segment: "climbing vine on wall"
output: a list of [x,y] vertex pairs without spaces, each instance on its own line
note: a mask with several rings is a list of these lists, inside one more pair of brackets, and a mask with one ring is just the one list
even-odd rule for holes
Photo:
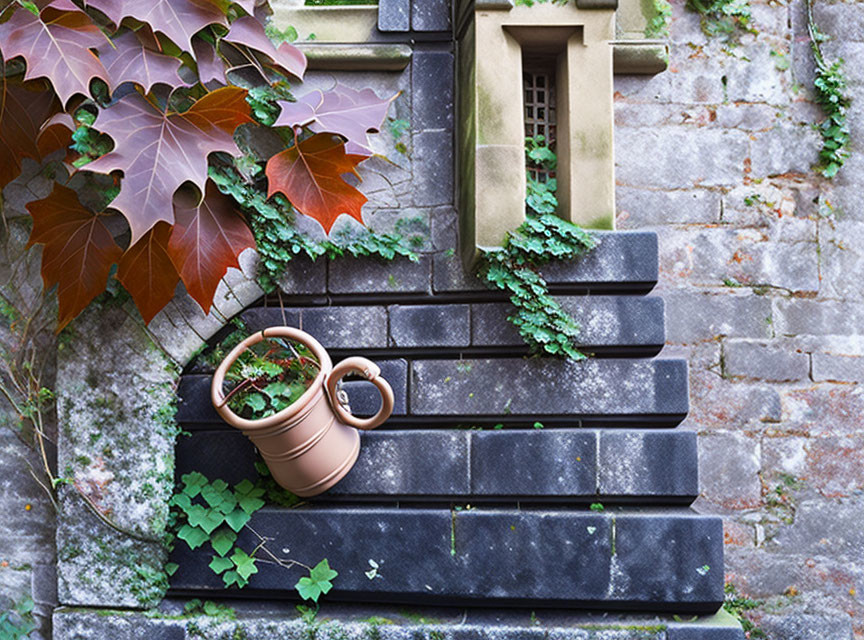
[[[553,177],[542,181],[528,173],[527,181],[527,200],[528,210],[525,222],[516,230],[509,233],[501,250],[484,252],[480,275],[489,286],[509,292],[516,313],[508,317],[533,352],[580,360],[586,358],[574,343],[580,327],[551,294],[540,271],[541,267],[554,259],[573,259],[584,254],[596,246],[596,241],[588,232],[554,215],[558,203],[555,194],[557,184]],[[526,155],[528,166],[554,172],[557,165],[557,158],[542,136],[526,139]]]
[[831,63],[824,56],[821,45],[827,38],[818,28],[813,19],[811,1],[806,0],[809,38],[815,66],[814,90],[816,99],[827,118],[818,126],[823,142],[818,169],[826,178],[834,178],[849,156],[847,147],[850,135],[847,119],[847,111],[852,102],[846,93],[846,80],[843,68],[843,60],[839,59]]
[[651,8],[653,9],[653,14],[650,20],[646,23],[645,34],[645,38],[667,38],[669,35],[669,25],[672,15],[672,7],[668,0],[652,0]]
[[718,36],[724,39],[733,38],[738,32],[754,32],[752,25],[752,14],[749,0],[687,0],[687,7],[701,16],[701,28],[708,36]]
[[[282,211],[314,218],[328,234],[339,216],[346,214],[363,224],[361,209],[367,199],[343,177],[372,155],[367,134],[380,130],[394,96],[380,97],[369,89],[359,91],[338,85],[327,92],[311,91],[295,99],[290,90],[305,75],[306,59],[302,52],[288,41],[274,42],[269,36],[290,37],[262,24],[266,8],[251,0],[157,0],[145,3],[129,0],[23,0],[1,3],[0,40],[3,44],[0,80],[0,146],[6,160],[0,168],[0,189],[19,175],[24,158],[40,161],[61,153],[72,178],[66,180],[60,170],[51,195],[26,205],[34,221],[29,245],[42,244],[42,274],[46,290],[57,287],[60,329],[67,324],[104,290],[110,276],[126,288],[148,323],[172,298],[179,281],[207,313],[217,287],[229,267],[238,267],[238,255],[264,237],[257,207],[245,206],[243,211],[208,178],[209,168],[233,169],[262,193],[262,203],[278,194]],[[353,252],[397,255],[393,239],[371,241],[367,234]],[[269,145],[254,144],[255,135],[268,135]],[[87,188],[96,186],[101,197],[91,198]]]

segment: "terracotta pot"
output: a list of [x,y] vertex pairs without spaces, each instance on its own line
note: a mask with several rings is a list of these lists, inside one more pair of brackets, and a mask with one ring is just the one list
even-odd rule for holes
[[[241,430],[257,447],[277,483],[298,496],[309,497],[323,493],[342,479],[352,468],[359,454],[360,444],[358,429],[370,430],[383,423],[393,411],[394,399],[391,387],[380,375],[380,369],[376,364],[362,357],[347,358],[334,367],[328,353],[318,341],[303,331],[288,327],[271,327],[251,335],[230,352],[216,370],[211,387],[212,402],[220,416],[229,424]],[[228,407],[223,385],[228,369],[245,350],[267,338],[288,338],[304,345],[314,354],[321,366],[319,373],[306,392],[291,405],[275,414],[259,420],[249,420],[239,417]],[[337,386],[341,379],[351,373],[357,373],[374,384],[382,395],[382,407],[375,416],[365,419],[356,418],[342,406],[337,395]]]

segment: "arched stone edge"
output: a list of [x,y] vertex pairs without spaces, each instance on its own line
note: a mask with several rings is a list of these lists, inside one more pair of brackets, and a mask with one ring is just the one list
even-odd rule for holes
[[232,317],[264,295],[254,278],[259,256],[251,249],[240,256],[241,269],[230,269],[216,291],[212,310],[206,315],[187,294],[178,295],[147,327],[130,301],[93,305],[76,320],[58,348],[56,397],[58,416],[58,474],[64,480],[58,491],[61,508],[57,531],[58,571],[58,598],[61,605],[149,609],[164,597],[168,580],[163,568],[167,555],[164,542],[174,481],[174,451],[178,430],[174,418],[176,407],[176,387],[182,369]]

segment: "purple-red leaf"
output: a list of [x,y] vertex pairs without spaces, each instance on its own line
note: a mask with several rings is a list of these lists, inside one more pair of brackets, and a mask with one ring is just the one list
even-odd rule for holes
[[22,159],[28,157],[39,161],[50,151],[46,148],[42,148],[39,142],[40,130],[44,122],[61,110],[61,105],[52,91],[8,82],[4,77],[0,77],[0,159],[0,189],[20,175]]
[[233,21],[229,31],[222,39],[227,42],[246,46],[268,56],[280,70],[302,79],[306,69],[307,63],[305,55],[296,47],[286,42],[282,43],[277,49],[269,39],[263,26],[255,17],[245,16]]
[[113,46],[107,44],[99,49],[99,57],[106,69],[109,79],[109,86],[112,92],[120,85],[126,82],[134,82],[141,86],[145,93],[149,93],[154,84],[161,83],[174,87],[186,85],[177,72],[182,64],[179,59],[161,54],[144,46],[134,32],[127,32],[112,40]]
[[87,4],[101,11],[118,26],[124,17],[132,17],[149,24],[153,30],[161,32],[184,51],[192,52],[191,39],[196,32],[211,24],[221,24],[227,26],[227,21],[222,11],[215,5],[205,0],[87,0]]
[[139,240],[127,249],[120,260],[117,277],[131,295],[145,322],[149,323],[156,314],[170,302],[173,297],[179,277],[168,253],[168,244],[172,226],[162,222],[153,227]]
[[192,40],[194,53],[197,64],[199,81],[205,85],[212,81],[216,81],[223,85],[227,84],[225,65],[211,44],[197,37]]
[[25,79],[44,77],[48,78],[64,105],[76,93],[89,95],[89,84],[94,77],[107,81],[109,77],[104,67],[91,49],[104,44],[107,39],[86,13],[80,10],[68,0],[54,0],[51,5],[44,8],[38,17],[23,7],[17,7],[10,19],[0,25],[0,42],[4,59],[9,60],[19,56],[23,57],[26,63]]
[[317,134],[270,158],[266,166],[266,172],[269,182],[269,197],[278,192],[283,193],[298,211],[317,220],[328,234],[340,214],[348,214],[363,224],[361,209],[368,199],[343,179],[343,175],[356,172],[356,165],[366,159],[365,155],[346,155],[344,142],[335,135]]
[[351,143],[367,151],[369,156],[367,132],[378,132],[382,126],[391,102],[399,95],[397,94],[387,99],[379,99],[372,89],[356,90],[338,84],[334,89],[324,92],[317,90],[303,96],[296,102],[279,101],[282,111],[273,126],[307,126],[316,133],[336,133],[343,136]]
[[175,222],[168,246],[168,253],[190,296],[197,301],[205,313],[209,313],[217,286],[229,267],[239,267],[238,257],[245,249],[255,247],[255,240],[243,217],[235,208],[232,199],[222,194],[212,182],[208,181],[205,196],[200,203],[190,202],[188,198],[175,197]]
[[56,183],[54,189],[46,199],[30,202],[26,206],[33,219],[33,226],[28,245],[43,244],[41,272],[46,290],[56,284],[59,305],[58,332],[76,316],[99,294],[104,291],[111,267],[118,261],[123,253],[102,221],[103,215],[94,213],[83,207],[74,191]]
[[119,194],[110,206],[123,213],[130,225],[133,245],[160,220],[173,224],[173,195],[186,180],[194,183],[203,192],[207,176],[207,157],[211,152],[222,151],[236,155],[240,153],[233,139],[234,130],[243,123],[251,122],[250,109],[245,99],[246,90],[235,87],[224,87],[211,92],[199,100],[187,111],[179,113],[161,111],[138,93],[129,94],[112,107],[101,111],[94,126],[114,139],[115,149],[87,165],[88,170],[100,173],[122,170],[124,174]]

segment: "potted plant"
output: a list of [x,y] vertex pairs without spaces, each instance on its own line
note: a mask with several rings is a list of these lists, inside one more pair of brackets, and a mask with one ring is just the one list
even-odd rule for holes
[[[213,377],[211,395],[214,408],[227,423],[241,430],[257,447],[276,481],[284,488],[301,497],[316,496],[332,487],[348,473],[358,457],[360,445],[358,429],[373,429],[385,421],[392,413],[394,398],[390,385],[382,378],[378,365],[362,357],[351,357],[333,367],[330,356],[321,344],[310,335],[298,329],[289,327],[271,327],[255,333],[236,346],[219,365]],[[357,374],[376,385],[382,395],[382,406],[376,415],[367,419],[356,418],[347,408],[344,394],[337,386],[347,374]]]

